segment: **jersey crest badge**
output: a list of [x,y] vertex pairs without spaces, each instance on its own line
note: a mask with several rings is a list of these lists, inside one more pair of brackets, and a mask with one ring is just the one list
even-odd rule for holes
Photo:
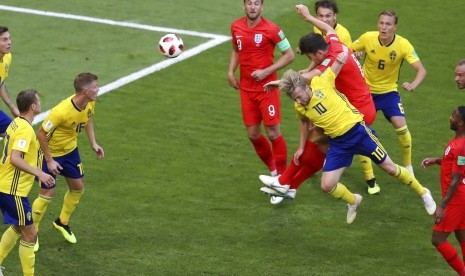
[[314,94],[316,95],[314,96],[320,99],[324,98],[325,95],[324,94],[321,90],[316,90]]
[[258,44],[262,42],[263,35],[261,34],[255,34],[254,41],[257,45]]
[[396,59],[397,55],[396,51],[392,50],[394,51],[392,51],[389,53],[389,57],[391,60],[392,61]]

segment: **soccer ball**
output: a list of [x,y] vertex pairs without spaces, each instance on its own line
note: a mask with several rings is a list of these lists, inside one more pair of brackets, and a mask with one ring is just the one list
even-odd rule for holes
[[159,49],[162,54],[167,57],[173,58],[178,56],[182,53],[184,46],[182,39],[178,35],[174,34],[168,34],[164,36],[159,40]]

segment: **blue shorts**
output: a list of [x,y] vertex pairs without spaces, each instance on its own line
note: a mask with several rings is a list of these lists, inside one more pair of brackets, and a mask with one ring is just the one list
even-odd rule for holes
[[[60,175],[68,178],[79,179],[84,177],[83,167],[81,161],[79,153],[78,148],[76,148],[68,154],[61,156],[52,158],[61,165],[63,169],[60,171]],[[42,165],[42,171],[53,176],[53,174],[49,172],[46,162],[44,158]],[[51,189],[56,187],[56,184],[50,187],[48,187],[41,182],[41,188],[46,189]],[[56,176],[53,177],[56,179]]]
[[12,119],[1,110],[0,111],[0,134],[5,133],[9,125],[12,121]]
[[374,163],[379,164],[383,162],[388,155],[381,144],[378,139],[364,123],[357,123],[357,124],[347,132],[344,134],[335,138],[329,138],[329,147],[326,156],[326,160],[323,168],[323,172],[328,171],[332,171],[344,167],[349,167],[352,162],[353,156],[357,154],[369,157]]
[[400,96],[397,91],[394,91],[383,94],[372,94],[375,105],[377,111],[380,110],[383,112],[385,118],[389,121],[392,116],[398,116],[405,117],[405,115]]
[[18,226],[30,225],[33,224],[32,215],[32,211],[27,197],[23,197],[7,194],[0,192],[0,208],[2,212],[3,216],[3,220],[4,224],[10,224]]

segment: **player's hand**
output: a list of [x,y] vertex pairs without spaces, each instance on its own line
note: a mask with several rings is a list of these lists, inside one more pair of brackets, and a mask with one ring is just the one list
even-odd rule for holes
[[264,79],[269,75],[267,71],[264,69],[258,69],[260,70],[255,70],[251,75],[252,79],[258,82],[263,80]]
[[294,161],[297,166],[299,166],[299,160],[302,155],[304,150],[303,149],[299,147],[294,154],[293,159],[294,157]]
[[40,182],[44,184],[48,187],[50,187],[55,184],[55,180],[53,176],[50,175],[43,172],[42,173],[38,178]]
[[49,171],[50,172],[55,175],[59,174],[61,169],[63,169],[60,164],[53,159],[49,160],[51,161],[47,161],[47,167]]
[[98,159],[103,159],[104,157],[104,151],[102,147],[101,147],[97,144],[96,143],[93,147],[94,152],[95,151],[97,158]]
[[356,51],[354,52],[353,53],[353,54],[357,60],[361,60],[362,56],[363,56],[363,52],[361,51]]
[[239,82],[240,81],[233,76],[235,75],[229,75],[228,73],[228,81],[230,86],[235,89],[238,90],[240,89]]
[[310,15],[310,13],[308,7],[302,4],[295,5],[297,13],[301,16],[302,19],[306,20]]
[[425,158],[421,163],[422,167],[425,169],[433,165],[437,164],[436,162],[437,158]]
[[344,64],[347,62],[348,56],[348,52],[344,51],[340,53],[339,53],[336,59],[339,63]]
[[436,209],[435,216],[435,224],[439,224],[444,218],[444,208],[443,208],[440,206],[439,205]]
[[270,92],[275,88],[279,86],[280,81],[278,80],[273,80],[275,81],[271,81],[265,84],[263,87],[266,92]]
[[404,82],[402,86],[405,90],[410,91],[414,91],[415,89],[417,87],[412,84],[408,82]]

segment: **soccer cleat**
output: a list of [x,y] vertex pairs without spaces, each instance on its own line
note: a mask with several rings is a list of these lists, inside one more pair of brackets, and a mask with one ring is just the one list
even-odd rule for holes
[[412,165],[408,165],[403,167],[407,170],[414,176],[414,173]]
[[285,194],[289,189],[289,185],[281,185],[278,180],[278,177],[274,177],[266,175],[260,175],[259,178],[262,183],[267,186],[283,194]]
[[284,200],[284,197],[278,196],[274,196],[273,194],[270,198],[270,203],[274,205],[276,205],[280,203]]
[[432,197],[430,190],[426,188],[423,189],[427,192],[425,194],[421,196],[423,200],[425,209],[429,215],[434,215],[436,210],[436,204],[433,198]]
[[379,195],[380,193],[380,186],[379,188],[378,184],[375,183],[373,187],[368,187],[368,194],[373,195]]
[[77,241],[75,236],[70,229],[71,228],[67,225],[62,224],[59,218],[57,218],[53,223],[54,227],[61,232],[64,238],[69,242],[75,244]]
[[3,266],[0,266],[0,276],[4,276],[3,272],[4,268]]
[[34,245],[34,252],[38,252],[39,250],[39,239],[37,235],[36,241]]
[[375,177],[371,179],[366,181],[366,182],[368,186],[368,194],[372,195],[376,195],[380,193],[380,187],[377,185]]
[[362,199],[363,199],[361,195],[357,194],[355,194],[355,196],[356,202],[353,204],[346,204],[348,205],[347,218],[347,223],[349,224],[353,223],[356,217],[357,213],[357,209],[358,207],[361,203]]
[[[274,202],[276,202],[277,203],[273,203],[273,201],[271,198],[270,201],[273,205],[274,204],[278,204],[284,199],[292,200],[295,199],[297,190],[295,189],[290,189],[284,194],[277,191],[271,188],[267,187],[264,187],[260,188],[260,190],[261,192],[271,196],[273,199],[273,197],[277,198]],[[281,199],[278,203],[278,198],[281,198]]]

